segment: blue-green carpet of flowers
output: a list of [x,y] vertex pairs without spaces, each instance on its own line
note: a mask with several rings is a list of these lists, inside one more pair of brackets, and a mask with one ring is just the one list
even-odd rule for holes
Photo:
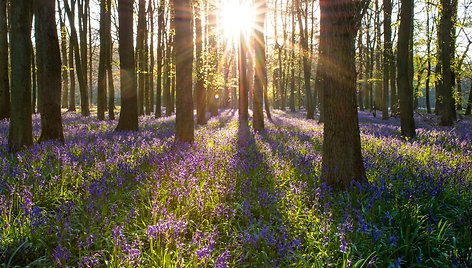
[[[369,182],[368,186],[353,184],[349,191],[337,192],[329,188],[320,177],[322,136],[322,125],[303,119],[301,114],[291,114],[275,111],[273,122],[266,121],[266,130],[258,134],[238,124],[236,111],[224,109],[219,117],[211,119],[207,125],[196,129],[196,142],[192,145],[174,143],[174,117],[159,119],[148,117],[140,118],[140,132],[118,133],[113,131],[116,122],[102,122],[70,113],[64,114],[65,144],[44,142],[15,154],[7,153],[8,121],[0,121],[0,264],[5,267],[25,266],[122,267],[259,267],[472,267],[472,125],[470,121],[462,121],[454,128],[434,128],[420,121],[417,140],[407,142],[399,137],[398,119],[382,121],[360,113],[363,156]],[[39,136],[39,117],[34,117],[34,135]]]

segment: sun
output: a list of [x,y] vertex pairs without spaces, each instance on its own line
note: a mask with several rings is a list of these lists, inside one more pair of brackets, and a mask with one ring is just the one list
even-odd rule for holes
[[247,36],[250,35],[253,30],[255,22],[255,12],[254,8],[249,1],[245,0],[221,0],[220,11],[220,26],[223,32],[226,39],[235,41],[239,39],[240,32]]

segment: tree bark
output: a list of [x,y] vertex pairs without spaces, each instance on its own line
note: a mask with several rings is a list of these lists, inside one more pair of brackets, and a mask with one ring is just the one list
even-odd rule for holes
[[35,32],[38,62],[38,68],[41,72],[43,76],[39,83],[40,91],[42,95],[41,130],[41,135],[38,141],[55,140],[64,141],[61,113],[61,63],[59,43],[55,19],[55,0],[37,0],[35,3],[35,12],[36,20],[42,22],[35,25]]
[[201,21],[202,13],[200,8],[201,4],[201,1],[197,1],[195,9],[195,17],[196,55],[196,79],[197,79],[195,88],[197,112],[197,124],[201,125],[206,124],[206,92],[204,84],[203,55],[202,56],[203,46],[202,19]]
[[8,36],[7,19],[7,11],[6,4],[7,0],[0,0],[0,120],[10,117],[10,108],[11,110],[10,95],[9,75],[8,71],[8,41],[7,34]]
[[69,38],[69,60],[68,64],[69,72],[70,83],[69,96],[68,95],[69,100],[68,107],[68,111],[76,111],[75,98],[75,79],[74,58],[74,53],[73,44],[71,38]]
[[240,33],[239,40],[239,51],[238,49],[239,57],[239,65],[238,63],[239,69],[239,119],[240,123],[247,124],[248,118],[248,82],[246,68],[247,70],[246,54],[246,50],[245,45],[246,41],[243,33]]
[[453,72],[451,68],[452,60],[452,52],[454,44],[451,38],[451,32],[453,29],[453,11],[452,0],[441,0],[441,4],[442,10],[439,27],[440,28],[439,37],[439,51],[441,66],[441,71],[438,100],[440,104],[439,107],[440,125],[445,126],[451,126],[454,124],[455,114],[452,90],[453,90],[453,86],[452,82],[453,76]]
[[[263,93],[266,86],[264,72],[266,66],[265,43],[264,34],[265,32],[266,0],[258,0],[256,4],[257,8],[256,16],[255,39],[255,65],[254,88],[253,92],[254,96],[253,101],[254,101],[253,108],[253,127],[255,131],[260,131],[264,129],[263,102]],[[292,89],[291,97],[293,98],[294,93]],[[295,105],[293,99],[293,106]]]
[[383,79],[382,102],[382,119],[386,120],[389,118],[388,107],[389,90],[390,80],[389,73],[390,75],[390,67],[392,59],[392,54],[391,31],[391,22],[392,4],[392,0],[383,0],[384,12],[384,54]]
[[67,46],[67,30],[66,28],[64,19],[65,19],[62,15],[61,7],[60,5],[61,1],[57,1],[59,12],[60,25],[61,41],[62,66],[62,108],[68,108],[69,92],[69,86],[68,69]]
[[193,50],[192,6],[191,8],[190,0],[174,0],[175,14],[175,43],[174,43],[176,62],[176,141],[190,143],[194,141],[194,113],[193,108],[192,85]]
[[322,61],[330,64],[329,68],[323,64],[323,75],[325,80],[324,101],[325,120],[324,127],[322,159],[322,178],[326,179],[329,185],[335,188],[348,188],[353,181],[367,182],[362,159],[356,102],[356,80],[355,57],[355,39],[364,8],[364,1],[326,0],[320,0],[320,13],[326,27],[325,42],[319,42],[322,46]]
[[161,106],[162,84],[162,74],[163,58],[164,42],[165,38],[163,38],[164,26],[164,7],[165,3],[164,0],[161,0],[159,5],[158,12],[158,28],[157,51],[157,69],[156,92],[156,98],[155,117],[157,118],[161,117]]
[[415,124],[413,116],[413,83],[409,74],[409,46],[411,37],[412,17],[412,0],[402,0],[401,3],[400,18],[401,22],[398,34],[398,40],[397,57],[398,61],[397,65],[398,81],[398,86],[400,101],[400,103],[401,136],[409,138],[413,138],[416,136],[415,129]]
[[[81,51],[78,41],[77,33],[74,21],[74,10],[71,11],[68,1],[64,1],[65,5],[66,12],[69,18],[70,30],[71,31],[70,36],[72,48],[75,53],[74,57],[77,74],[79,85],[81,104],[81,114],[84,116],[90,116],[88,91],[87,87],[86,72],[83,65],[84,60],[80,57],[82,52],[82,57],[87,57],[86,51]],[[85,65],[87,62],[85,60]]]
[[30,146],[33,142],[32,130],[31,103],[31,30],[32,23],[30,16],[32,9],[30,0],[16,0],[11,2],[10,12],[11,16],[11,27],[9,37],[10,42],[15,45],[11,46],[10,52],[11,62],[11,116],[8,141],[8,146],[11,152],[19,150],[25,146]]
[[119,28],[119,49],[120,61],[121,103],[121,110],[118,124],[116,130],[119,131],[138,131],[138,118],[137,95],[137,89],[134,54],[133,41],[133,1],[127,0],[118,0]]
[[106,14],[110,6],[107,6],[107,0],[100,0],[100,44],[99,65],[98,74],[97,97],[97,116],[98,120],[104,120],[105,118],[106,103],[107,81],[107,70],[106,66],[109,59],[108,52],[109,54],[109,48],[107,35]]
[[137,34],[136,49],[138,72],[138,115],[144,115],[144,103],[145,81],[145,76],[144,72],[146,62],[144,50],[144,39],[146,29],[145,8],[145,0],[139,0],[138,9],[138,15]]

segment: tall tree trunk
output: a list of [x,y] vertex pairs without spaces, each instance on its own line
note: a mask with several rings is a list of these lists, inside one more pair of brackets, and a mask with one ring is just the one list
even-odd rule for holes
[[398,40],[397,57],[398,61],[397,65],[398,81],[398,86],[400,101],[400,103],[401,136],[409,138],[413,138],[416,136],[415,129],[415,124],[413,114],[413,83],[409,74],[409,47],[410,41],[413,37],[411,36],[412,18],[412,0],[401,0],[400,21],[401,19],[400,28],[398,34]]
[[[83,68],[83,60],[81,60],[81,55],[86,58],[87,54],[80,51],[78,40],[77,33],[74,21],[74,10],[71,11],[68,1],[64,1],[65,5],[66,12],[69,18],[70,30],[71,31],[70,36],[72,48],[75,53],[74,57],[78,80],[79,84],[81,104],[81,114],[84,116],[88,116],[90,115],[88,94],[86,76],[86,72]],[[85,65],[87,62],[85,60]]]
[[238,49],[239,57],[239,65],[238,63],[239,69],[239,121],[242,123],[247,124],[248,118],[248,82],[246,68],[247,70],[246,54],[246,50],[245,46],[246,41],[243,33],[240,33],[239,40],[239,51]]
[[76,111],[75,98],[75,79],[74,58],[74,51],[72,41],[69,37],[69,58],[68,65],[69,71],[70,85],[69,94],[68,99],[69,97],[68,106],[68,111]]
[[111,0],[106,0],[109,7],[105,15],[106,29],[106,35],[108,48],[108,54],[107,52],[108,57],[106,66],[107,70],[108,82],[108,110],[109,120],[115,120],[115,116],[114,112],[115,106],[115,96],[114,83],[112,66],[113,50],[113,44],[111,36]]
[[89,82],[88,80],[89,90],[89,102],[91,106],[93,103],[93,53],[92,40],[91,19],[90,4],[87,4],[88,22],[88,45],[89,49],[88,50],[88,57],[89,61],[88,62],[89,66],[88,70],[88,74]]
[[203,49],[203,42],[202,23],[201,16],[202,18],[201,5],[201,1],[197,1],[195,8],[195,17],[196,55],[196,87],[195,92],[196,96],[197,120],[197,124],[201,125],[206,124],[206,92],[204,84],[203,55],[202,53]]
[[145,6],[145,0],[139,0],[138,9],[138,21],[137,28],[136,51],[138,71],[138,115],[144,115],[144,92],[145,82],[144,67],[145,63],[144,46],[144,38],[146,29]]
[[137,95],[137,89],[134,54],[133,41],[133,1],[125,0],[118,0],[119,30],[119,51],[120,59],[121,109],[119,120],[116,130],[119,131],[138,131],[138,118]]
[[209,40],[208,45],[208,51],[213,58],[211,60],[210,80],[210,85],[207,89],[207,99],[208,109],[212,117],[218,115],[218,108],[216,96],[218,95],[217,88],[216,78],[218,67],[218,58],[217,29],[217,19],[216,8],[209,4],[208,11],[208,24],[209,28],[208,37]]
[[62,108],[68,108],[69,92],[69,86],[68,69],[67,46],[67,30],[65,24],[65,19],[62,15],[61,7],[60,5],[61,1],[57,0],[58,7],[59,11],[60,24],[61,42],[62,65]]
[[174,0],[175,10],[175,42],[174,44],[176,60],[176,106],[176,141],[185,142],[189,142],[190,143],[194,141],[194,114],[193,107],[192,84],[193,50],[193,45],[192,8],[189,0]]
[[161,0],[159,5],[158,12],[158,28],[157,51],[157,70],[156,93],[156,98],[155,117],[157,118],[161,117],[161,106],[162,84],[162,68],[163,58],[164,42],[165,38],[163,38],[163,34],[165,30],[164,25],[164,15],[165,10],[164,9],[165,1]]
[[297,4],[295,5],[297,6],[298,22],[300,34],[301,51],[303,59],[303,65],[304,83],[306,98],[306,106],[307,112],[306,119],[314,119],[314,114],[313,97],[311,91],[311,67],[310,54],[308,44],[308,36],[306,27],[308,27],[306,24],[304,30],[301,15],[302,10],[299,0],[296,0]]
[[154,0],[149,0],[148,12],[148,16],[150,27],[150,36],[149,55],[150,59],[149,74],[149,98],[150,112],[155,110],[154,109],[155,102],[154,89],[154,74],[155,74],[154,70],[155,66],[154,49],[154,15],[155,11],[154,6]]
[[392,60],[392,58],[391,27],[392,0],[383,0],[384,12],[384,50],[383,79],[382,102],[382,119],[386,120],[389,118],[388,107],[389,90],[390,80],[389,73],[390,75],[390,67]]
[[289,102],[290,110],[291,112],[295,112],[295,13],[297,9],[294,5],[297,1],[293,1],[292,5],[291,20],[291,28],[292,26],[291,33],[291,44],[292,46],[290,60],[290,73],[291,77],[290,84],[290,97]]
[[[264,72],[266,66],[265,47],[265,41],[264,36],[265,30],[265,24],[266,0],[258,0],[256,3],[257,9],[256,14],[255,41],[255,65],[254,88],[253,92],[254,96],[253,101],[254,101],[253,110],[253,127],[255,131],[259,131],[264,129],[263,102],[263,93],[266,86]],[[294,94],[293,89],[291,96],[295,95]],[[293,99],[293,106],[295,105]]]
[[[84,81],[84,89],[86,93],[87,99],[87,106],[90,106],[91,102],[91,96],[90,91],[91,85],[88,84],[88,78],[87,80],[88,72],[88,46],[87,42],[88,24],[88,12],[89,0],[78,0],[78,15],[79,35],[80,49],[81,71]],[[76,70],[79,71],[79,69]]]
[[10,88],[9,84],[8,61],[8,41],[7,37],[8,33],[7,22],[7,17],[6,0],[0,0],[0,119],[10,118]]
[[425,94],[427,113],[431,114],[430,93],[430,87],[431,67],[432,69],[431,62],[431,43],[432,41],[430,29],[430,5],[429,1],[427,1],[426,5],[426,34],[427,38],[426,45],[427,55],[426,53],[427,68],[426,72],[427,70],[425,85]]
[[111,7],[107,6],[107,0],[100,0],[100,45],[99,64],[98,75],[97,98],[97,116],[98,120],[105,120],[106,101],[107,81],[107,70],[106,66],[109,59],[108,53],[109,49],[107,34],[106,16],[107,10]]
[[11,16],[11,27],[9,35],[10,44],[16,44],[11,47],[10,51],[11,65],[11,116],[8,141],[8,146],[11,151],[16,151],[25,146],[30,146],[33,142],[32,132],[31,101],[31,45],[31,28],[32,24],[30,16],[32,9],[30,0],[16,0],[11,2],[10,12]]
[[38,141],[55,140],[64,141],[61,113],[61,64],[60,51],[55,18],[55,0],[37,0],[35,3],[35,12],[36,20],[42,22],[35,25],[35,31],[38,62],[38,69],[42,71],[42,75],[47,74],[47,78],[43,76],[39,85],[43,100],[42,104],[41,123],[41,135]]
[[325,116],[322,161],[322,172],[321,177],[326,179],[329,185],[336,188],[348,188],[353,180],[366,183],[366,177],[362,159],[356,102],[356,80],[355,57],[355,39],[363,12],[363,1],[327,0],[320,0],[320,8],[321,20],[325,20],[326,30],[325,41],[320,43],[327,46],[321,50],[327,52],[322,54],[323,62],[330,62],[330,67],[323,65],[324,84],[327,88],[324,92]]
[[441,0],[441,4],[442,10],[439,27],[440,28],[439,39],[439,51],[441,66],[441,71],[438,100],[440,103],[439,107],[440,125],[446,126],[450,126],[454,125],[455,115],[452,90],[453,92],[453,86],[452,82],[453,72],[451,68],[452,60],[452,53],[454,45],[451,35],[451,32],[453,28],[453,0]]

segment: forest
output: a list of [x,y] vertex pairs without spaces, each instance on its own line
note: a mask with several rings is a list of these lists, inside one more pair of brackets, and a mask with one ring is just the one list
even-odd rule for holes
[[472,267],[472,0],[0,0],[0,264],[4,267],[428,267]]

